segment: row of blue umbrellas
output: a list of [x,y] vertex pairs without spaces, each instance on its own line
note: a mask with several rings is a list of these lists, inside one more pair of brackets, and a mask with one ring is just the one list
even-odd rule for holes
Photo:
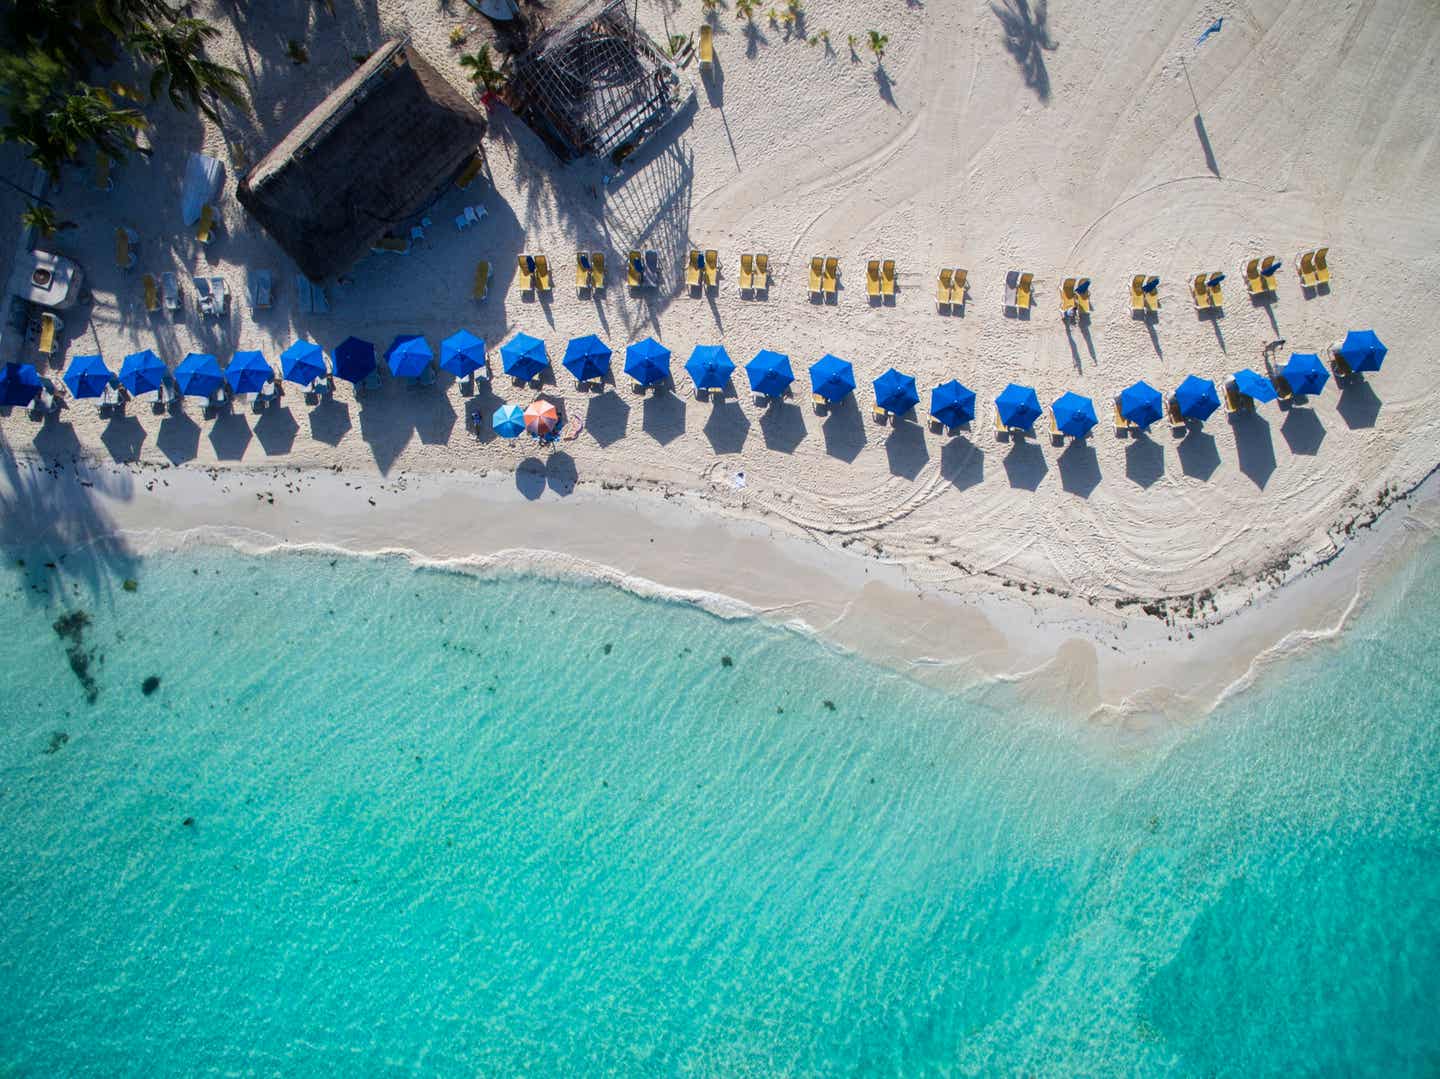
[[[258,392],[275,374],[262,353],[252,350],[237,352],[224,370],[211,354],[189,353],[174,370],[175,385],[183,394],[208,397],[226,381],[236,393]],[[593,381],[609,375],[612,350],[593,333],[569,341],[562,363],[580,381]],[[641,385],[652,385],[669,378],[671,351],[651,337],[626,347],[624,372]],[[768,349],[759,352],[745,367],[753,392],[773,396],[782,395],[796,378],[787,355]],[[694,348],[684,368],[700,390],[725,387],[736,367],[723,345],[702,345]],[[550,362],[544,341],[521,332],[500,348],[505,373],[526,380],[535,378]],[[466,378],[485,365],[485,340],[463,329],[441,341],[439,367]],[[856,388],[853,366],[829,353],[808,368],[814,394],[830,402],[841,400]],[[436,357],[422,334],[398,335],[385,355],[394,376],[419,378]],[[373,343],[351,336],[332,349],[334,375],[352,382],[365,381],[378,367]],[[118,381],[135,395],[158,391],[168,372],[162,360],[148,349],[124,357]],[[302,339],[281,352],[283,378],[307,386],[328,373],[322,348]],[[932,390],[930,413],[949,427],[973,420],[975,394],[953,379]],[[98,397],[115,379],[99,355],[77,356],[63,378],[74,397]],[[1354,372],[1379,371],[1387,350],[1373,331],[1351,331],[1335,351]],[[1295,353],[1279,372],[1295,394],[1318,394],[1330,376],[1316,353]],[[891,368],[873,382],[878,406],[901,415],[919,404],[915,380]],[[1159,420],[1164,408],[1160,393],[1142,381],[1127,388],[1119,397],[1122,416],[1143,428]],[[1186,418],[1205,419],[1220,405],[1213,383],[1190,375],[1175,391],[1176,406]],[[28,404],[42,385],[33,365],[11,363],[0,374],[0,404]],[[1058,400],[1057,424],[1068,434],[1095,420],[1085,398],[1068,393]],[[1278,396],[1270,379],[1246,369],[1233,375],[1238,391],[1264,403]],[[1000,400],[1014,404],[1022,421],[1031,410],[1029,401],[1002,393]],[[1007,425],[1028,427],[1041,412],[1036,400],[1029,423],[1007,421]]]

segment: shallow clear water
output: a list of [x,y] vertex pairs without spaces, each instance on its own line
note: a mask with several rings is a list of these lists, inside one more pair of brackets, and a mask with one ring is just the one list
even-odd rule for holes
[[[532,580],[483,580],[386,561],[188,551],[102,570],[29,564],[0,571],[0,667],[8,687],[0,730],[0,1074],[746,1074],[1433,1074],[1440,1065],[1440,679],[1440,548],[1412,567],[1344,639],[1291,664],[1203,724],[1136,746],[1010,707],[1003,689],[951,699],[781,630],[593,587]],[[78,644],[51,628],[62,612],[88,612]],[[67,654],[93,679],[93,704]]]

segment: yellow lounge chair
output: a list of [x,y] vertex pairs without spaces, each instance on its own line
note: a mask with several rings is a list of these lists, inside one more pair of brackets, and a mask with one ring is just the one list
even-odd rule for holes
[[1313,263],[1317,285],[1328,285],[1330,281],[1330,272],[1328,268],[1328,247],[1322,247],[1315,252]]
[[700,287],[703,264],[703,259],[701,253],[698,249],[691,249],[687,260],[685,276],[686,285],[690,288]]
[[834,257],[826,257],[824,265],[823,283],[825,291],[833,295],[838,291],[838,259]]
[[454,186],[459,190],[465,190],[477,178],[483,167],[484,161],[483,154],[477,150],[457,177]]
[[1090,279],[1083,277],[1077,280],[1074,291],[1075,299],[1079,314],[1089,316],[1091,309],[1091,301],[1089,293]]
[[951,304],[955,306],[963,306],[965,302],[965,292],[967,285],[968,271],[957,267],[954,271],[953,281],[950,294],[951,298]]
[[894,260],[886,260],[882,263],[881,272],[881,291],[883,296],[891,296],[895,295],[896,279],[896,268]]
[[489,261],[482,260],[477,263],[473,284],[472,295],[475,300],[484,300],[488,294],[488,281],[490,269]]
[[743,291],[750,290],[753,286],[753,269],[754,259],[752,254],[746,253],[740,256],[739,288]]
[[888,419],[890,414],[888,410],[884,408],[878,402],[873,405],[872,415],[877,422],[884,423]]
[[1308,251],[1300,254],[1297,258],[1297,267],[1303,288],[1314,288],[1318,282],[1314,264],[1315,251]]
[[1143,313],[1146,307],[1144,288],[1145,280],[1144,275],[1133,275],[1130,291],[1130,304],[1132,315]]
[[1160,301],[1158,289],[1160,282],[1159,277],[1151,276],[1145,281],[1144,292],[1145,303],[1148,310],[1153,313],[1158,313],[1160,306]]
[[1065,278],[1062,283],[1060,299],[1062,314],[1067,314],[1075,308],[1077,303],[1074,291],[1076,278]]
[[211,204],[205,204],[202,209],[201,216],[197,224],[196,237],[197,241],[202,244],[207,244],[211,241],[213,228],[215,223],[215,212]]
[[953,286],[953,270],[947,268],[939,271],[936,295],[938,305],[947,306],[951,304],[951,297]]
[[102,152],[97,152],[95,168],[92,179],[93,187],[100,191],[110,191],[113,187],[113,181],[110,174],[112,162],[110,156]]
[[701,27],[699,33],[699,61],[701,65],[708,66],[712,64],[714,59],[713,48],[713,28],[708,24]]
[[1032,299],[1032,293],[1033,273],[1022,273],[1017,285],[1016,307],[1021,310],[1027,310],[1031,307]]
[[1208,284],[1208,274],[1203,273],[1196,276],[1192,284],[1192,292],[1197,310],[1205,310],[1211,306]]
[[705,253],[704,273],[706,281],[709,286],[714,287],[718,285],[718,252],[713,249],[707,249]]
[[1218,310],[1224,306],[1222,284],[1224,273],[1217,272],[1209,276],[1207,287],[1211,307]]
[[1259,271],[1264,291],[1271,293],[1275,292],[1278,286],[1277,275],[1282,265],[1281,261],[1273,255],[1264,257],[1260,261]]
[[1264,283],[1259,268],[1259,258],[1253,258],[1244,266],[1244,274],[1248,292],[1252,295],[1259,295],[1266,291]]
[[1246,409],[1253,408],[1253,399],[1240,393],[1232,380],[1227,380],[1222,386],[1221,395],[1225,410],[1230,415]]
[[592,289],[603,289],[605,285],[605,260],[602,252],[590,252],[591,267],[590,280]]
[[551,278],[546,255],[535,255],[536,266],[535,275],[539,290],[548,292],[552,290]]
[[819,255],[811,258],[809,274],[809,292],[818,293],[822,292],[822,272],[823,260]]
[[1291,401],[1294,396],[1293,389],[1283,375],[1276,373],[1271,380],[1276,390],[1278,400],[1285,401]]
[[1137,426],[1126,418],[1121,411],[1120,400],[1118,396],[1113,400],[1114,425],[1117,433],[1127,433]]
[[818,393],[812,393],[812,406],[817,412],[827,407],[829,403],[827,399]]
[[755,254],[755,270],[752,280],[752,288],[756,290],[763,290],[768,289],[768,254]]
[[880,274],[880,261],[871,259],[867,262],[866,279],[867,294],[873,298],[879,296],[881,291]]
[[1329,353],[1332,371],[1337,379],[1344,379],[1350,377],[1353,373],[1347,361],[1332,346]]
[[153,274],[146,273],[143,277],[144,301],[147,312],[156,312],[159,307],[159,300],[157,283]]
[[531,291],[535,289],[535,281],[536,271],[532,268],[533,256],[523,253],[517,256],[517,283],[522,291]]
[[576,252],[576,288],[578,292],[590,288],[590,274],[589,257],[586,252]]
[[631,249],[628,253],[627,260],[627,282],[630,287],[635,288],[642,287],[644,282],[644,273],[642,257],[640,251]]
[[1050,425],[1050,435],[1053,443],[1062,443],[1065,436],[1059,427],[1058,420],[1055,415],[1052,404],[1050,411],[1051,420]]
[[40,318],[40,331],[37,348],[40,353],[46,356],[52,356],[56,348],[58,332],[61,324],[58,318],[49,312],[44,312]]
[[1188,429],[1187,419],[1182,414],[1178,403],[1172,395],[1167,395],[1165,405],[1166,414],[1170,427],[1175,430]]
[[117,267],[123,270],[131,268],[135,264],[136,258],[130,247],[132,233],[127,229],[122,227],[115,230],[116,253],[115,257]]

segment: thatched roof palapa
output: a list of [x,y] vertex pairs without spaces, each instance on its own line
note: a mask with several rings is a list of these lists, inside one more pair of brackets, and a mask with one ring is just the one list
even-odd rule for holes
[[238,185],[237,198],[294,260],[307,277],[318,282],[350,267],[389,229],[425,209],[476,150],[485,131],[485,118],[402,38],[389,40],[293,129]]

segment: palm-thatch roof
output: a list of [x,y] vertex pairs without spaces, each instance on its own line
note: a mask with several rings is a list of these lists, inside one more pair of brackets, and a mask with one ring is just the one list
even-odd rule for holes
[[402,38],[389,40],[292,130],[239,184],[236,196],[312,280],[321,281],[350,267],[389,229],[425,209],[475,151],[485,131],[485,118]]

